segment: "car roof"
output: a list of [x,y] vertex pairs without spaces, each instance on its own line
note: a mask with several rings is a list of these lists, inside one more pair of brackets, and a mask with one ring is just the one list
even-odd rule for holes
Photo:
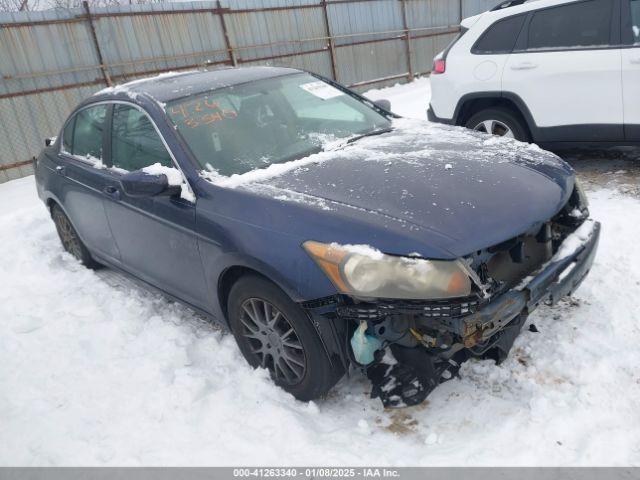
[[169,102],[173,100],[204,92],[226,87],[275,77],[303,72],[297,69],[278,67],[253,66],[253,67],[226,68],[211,70],[194,70],[182,72],[168,72],[152,77],[135,80],[127,83],[104,89],[96,93],[96,96],[119,96],[124,93],[133,98],[139,95],[147,95],[159,102]]
[[499,4],[493,9],[475,16],[464,19],[461,23],[468,28],[475,25],[481,17],[485,21],[480,23],[482,28],[486,28],[486,22],[518,14],[540,9],[578,2],[583,0],[527,0],[521,3],[516,0],[512,6],[507,4],[500,8],[500,5],[507,3]]

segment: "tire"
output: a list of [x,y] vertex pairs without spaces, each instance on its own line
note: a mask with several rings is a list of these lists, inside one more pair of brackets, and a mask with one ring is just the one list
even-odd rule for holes
[[256,275],[247,275],[240,278],[231,289],[228,300],[228,317],[230,326],[240,350],[249,364],[255,368],[266,367],[275,383],[301,401],[309,401],[322,397],[332,388],[342,375],[342,371],[332,366],[318,334],[304,311],[274,284],[263,278]]
[[507,108],[497,107],[483,110],[470,117],[465,126],[470,129],[496,135],[510,137],[523,142],[530,142],[531,140],[527,127],[520,115]]
[[54,205],[51,209],[51,215],[61,242],[65,250],[72,255],[85,266],[92,269],[101,267],[91,256],[89,251],[79,237],[76,231],[68,217],[58,205]]

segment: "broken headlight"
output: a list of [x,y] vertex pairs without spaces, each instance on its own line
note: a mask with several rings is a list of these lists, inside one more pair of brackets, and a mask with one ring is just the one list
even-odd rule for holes
[[307,240],[303,245],[305,249],[341,293],[363,298],[375,298],[429,300],[463,297],[471,295],[471,281],[460,262],[456,261],[443,261],[386,255],[370,247],[356,246],[344,246],[336,244],[325,244]]

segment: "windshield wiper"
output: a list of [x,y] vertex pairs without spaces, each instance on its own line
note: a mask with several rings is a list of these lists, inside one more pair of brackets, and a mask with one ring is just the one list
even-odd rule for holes
[[375,136],[391,132],[393,129],[393,127],[386,127],[381,129],[373,130],[363,134],[357,135],[348,139],[345,143],[346,144],[351,144],[361,139],[366,137]]

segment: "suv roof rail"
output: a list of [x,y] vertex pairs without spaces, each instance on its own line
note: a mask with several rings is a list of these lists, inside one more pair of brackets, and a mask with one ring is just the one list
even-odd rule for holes
[[528,0],[508,0],[502,2],[496,6],[492,9],[489,11],[495,11],[515,6],[520,5],[526,2]]

